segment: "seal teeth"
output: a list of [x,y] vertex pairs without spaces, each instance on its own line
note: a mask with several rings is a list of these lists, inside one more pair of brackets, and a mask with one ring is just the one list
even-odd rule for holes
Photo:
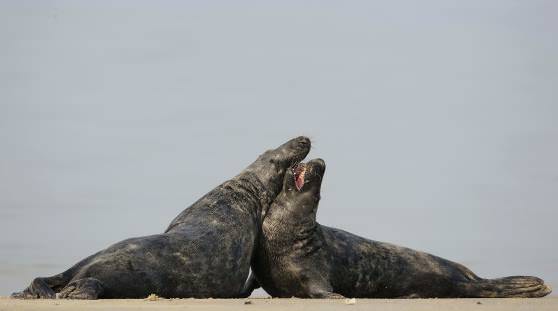
[[306,170],[306,166],[302,163],[298,163],[293,169],[295,186],[299,192],[302,188],[304,184],[305,178],[304,180]]

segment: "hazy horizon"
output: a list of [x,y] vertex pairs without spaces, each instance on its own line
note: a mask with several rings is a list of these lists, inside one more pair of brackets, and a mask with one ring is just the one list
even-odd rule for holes
[[558,187],[558,78],[557,1],[300,2],[296,1],[267,2],[127,1],[12,1],[0,1],[0,38],[3,44],[0,61],[0,144],[0,296],[25,288],[34,277],[57,274],[90,254],[126,238],[162,232],[178,213],[219,183],[237,174],[262,152],[298,135],[308,135],[314,142],[309,158],[321,157],[328,163],[317,220],[322,224],[341,228],[365,237],[422,250],[464,264],[481,276],[536,275],[556,288],[558,284],[556,247]]

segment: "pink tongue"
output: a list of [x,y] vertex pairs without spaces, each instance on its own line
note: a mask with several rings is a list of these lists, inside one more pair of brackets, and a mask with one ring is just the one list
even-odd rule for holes
[[304,173],[300,173],[295,180],[295,185],[297,189],[297,190],[301,190],[304,184]]

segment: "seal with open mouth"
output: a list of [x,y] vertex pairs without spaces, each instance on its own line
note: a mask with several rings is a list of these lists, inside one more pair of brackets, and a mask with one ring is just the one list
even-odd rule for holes
[[298,164],[285,174],[283,189],[271,206],[264,218],[253,269],[257,279],[263,288],[273,297],[330,298],[354,297],[375,298],[489,297],[541,297],[551,293],[550,288],[539,278],[528,276],[517,276],[494,279],[482,279],[462,265],[422,252],[386,243],[369,240],[341,230],[320,225],[316,221],[316,214],[320,196],[320,190],[325,168],[325,162],[319,158],[304,164]]
[[84,299],[109,298],[143,298],[153,294],[163,297],[227,298],[248,296],[253,288],[251,284],[245,285],[256,245],[262,216],[281,189],[284,174],[293,164],[302,160],[310,150],[310,139],[298,136],[275,149],[267,151],[237,176],[216,187],[176,217],[164,233],[124,240],[82,260],[68,270],[52,277],[36,278],[24,291],[11,295],[16,298],[54,298],[57,292],[61,298]]

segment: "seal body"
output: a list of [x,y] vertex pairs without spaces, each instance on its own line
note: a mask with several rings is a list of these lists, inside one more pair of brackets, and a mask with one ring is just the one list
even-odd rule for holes
[[266,152],[237,176],[213,189],[175,218],[164,233],[128,239],[115,244],[79,262],[67,271],[52,277],[37,278],[24,291],[11,295],[16,298],[54,298],[57,292],[61,298],[87,299],[106,298],[143,298],[153,293],[163,297],[194,297],[199,298],[214,297],[227,298],[249,296],[251,287],[247,290],[245,286],[254,252],[262,216],[280,190],[285,171],[293,164],[303,159],[310,150],[310,140],[305,137],[297,137],[277,148]]
[[316,221],[316,215],[320,194],[320,187],[325,167],[323,160],[317,159],[286,174],[283,189],[270,208],[263,221],[257,256],[253,268],[259,283],[271,295],[277,297],[328,298],[354,297],[373,298],[493,297],[539,297],[547,295],[551,290],[540,278],[526,276],[516,276],[490,280],[481,278],[462,265],[436,256],[387,243],[370,240],[345,231],[320,225]]

